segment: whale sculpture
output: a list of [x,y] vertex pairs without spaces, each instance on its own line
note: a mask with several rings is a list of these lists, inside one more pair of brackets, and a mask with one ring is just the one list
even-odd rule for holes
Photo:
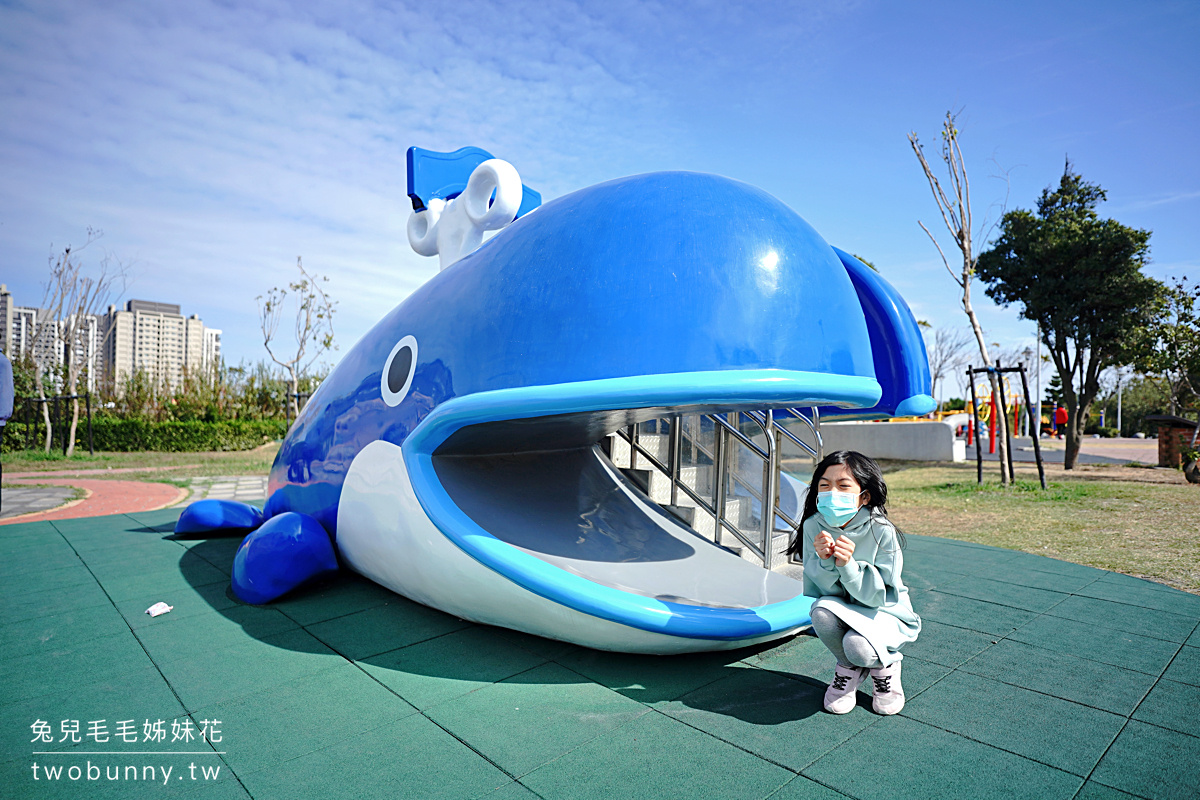
[[[473,251],[452,241],[453,258],[362,338],[314,393],[284,440],[273,466],[264,510],[225,501],[199,501],[184,511],[175,530],[182,535],[249,531],[234,559],[233,590],[246,602],[263,603],[344,566],[412,599],[467,619],[609,650],[666,653],[732,648],[789,635],[811,621],[800,582],[752,564],[700,537],[647,498],[615,468],[596,443],[622,426],[675,414],[815,406],[832,413],[924,413],[930,410],[928,362],[911,312],[890,286],[856,259],[829,246],[804,220],[768,193],[713,175],[669,171],[617,179],[571,193],[521,216]],[[510,219],[522,201],[519,178],[493,168],[486,179],[503,185],[475,187],[473,220],[503,204]],[[467,205],[468,184],[456,198],[425,198],[416,217],[436,206],[442,217],[409,225],[410,240],[434,242],[451,204]]]

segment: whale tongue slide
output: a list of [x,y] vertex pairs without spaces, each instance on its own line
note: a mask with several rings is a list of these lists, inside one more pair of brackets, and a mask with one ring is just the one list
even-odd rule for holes
[[802,584],[753,564],[703,538],[643,496],[595,446],[562,450],[500,454],[436,455],[433,460],[438,479],[460,511],[492,535],[544,561],[602,585],[670,602],[724,608],[753,608],[790,599],[802,593]]

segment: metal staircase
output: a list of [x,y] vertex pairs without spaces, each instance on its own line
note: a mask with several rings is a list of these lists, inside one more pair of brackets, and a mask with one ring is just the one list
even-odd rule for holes
[[[619,430],[602,443],[610,458],[645,494],[701,536],[767,569],[792,573],[798,567],[789,564],[785,553],[802,507],[802,498],[784,474],[806,485],[822,455],[819,414],[814,408],[801,410],[732,412],[718,415],[689,414],[652,420]],[[786,494],[795,501],[781,503],[781,482],[788,482]],[[763,513],[764,506],[774,513]]]

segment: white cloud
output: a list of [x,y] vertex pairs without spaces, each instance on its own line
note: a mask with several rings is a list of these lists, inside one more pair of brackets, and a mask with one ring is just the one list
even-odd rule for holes
[[[43,3],[1,10],[0,166],[7,177],[0,189],[0,239],[18,271],[6,280],[28,296],[48,245],[92,225],[108,229],[107,245],[140,263],[135,292],[200,310],[210,325],[226,327],[230,353],[256,356],[245,300],[289,276],[296,253],[313,269],[332,275],[347,338],[357,335],[434,271],[433,264],[405,251],[404,151],[410,143],[441,150],[478,143],[517,163],[527,180],[549,197],[593,180],[593,175],[621,153],[681,141],[668,120],[656,119],[654,87],[624,82],[582,51],[551,36],[533,11],[501,19],[491,5],[461,6],[439,19],[426,11],[360,4],[310,12],[270,3],[249,6]],[[613,34],[580,13],[566,27],[604,50]]]

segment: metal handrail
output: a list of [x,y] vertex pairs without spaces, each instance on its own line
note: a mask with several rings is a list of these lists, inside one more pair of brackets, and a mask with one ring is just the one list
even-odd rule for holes
[[[770,569],[774,555],[772,544],[776,516],[793,529],[799,523],[779,507],[779,478],[782,437],[786,437],[816,459],[820,459],[823,443],[819,428],[819,413],[815,407],[810,410],[811,418],[797,409],[786,410],[802,420],[812,432],[816,441],[816,449],[782,426],[777,424],[771,411],[737,411],[722,415],[701,415],[713,422],[715,439],[712,453],[695,436],[688,436],[688,442],[698,456],[703,455],[711,461],[714,482],[711,503],[680,479],[684,435],[681,415],[667,418],[670,426],[666,464],[639,443],[639,423],[617,430],[618,434],[630,444],[630,467],[637,469],[639,455],[671,480],[671,505],[677,504],[680,489],[700,508],[713,516],[716,527],[715,535],[718,542],[721,530],[726,530],[761,559],[765,568]],[[760,504],[761,542],[753,542],[725,516],[727,500],[727,480],[730,486],[741,485]],[[742,470],[730,470],[728,437],[733,437],[763,461],[763,488],[761,492],[741,475]],[[758,426],[764,436],[765,448],[741,431],[738,421],[741,413]]]
[[[711,503],[684,483],[677,482],[672,486],[683,490],[698,505],[717,519],[722,527],[726,529],[740,541],[761,558],[763,557],[760,547],[746,538],[739,529],[724,517],[723,508],[719,515],[716,506],[723,503]],[[626,440],[631,446],[631,452],[635,450],[646,459],[656,468],[665,474],[670,474],[670,469],[655,456],[631,438],[624,428],[617,430],[617,434]],[[715,479],[720,480],[719,473]],[[714,461],[714,470],[717,465]]]
[[792,518],[789,514],[785,512],[777,506],[776,509],[776,515],[782,517],[785,522],[792,528],[794,529],[799,526],[799,522]]
[[823,456],[823,438],[820,431],[820,413],[818,407],[815,406],[811,408],[811,418],[805,416],[797,409],[789,409],[793,414],[801,419],[811,430],[817,443],[817,448],[818,452],[813,455],[820,460]]
[[[772,462],[772,454],[778,447],[773,448],[768,452],[758,447],[735,427],[721,420],[725,429],[736,436],[740,441],[752,448],[758,456],[768,463]],[[742,479],[737,472],[730,473],[730,478],[738,483],[750,493],[756,499],[762,502],[762,495],[753,485]],[[755,412],[748,411],[739,413],[745,413],[766,432],[767,424],[763,419],[754,417]]]
[[680,452],[682,445],[682,427],[680,423],[681,417],[673,420],[670,429],[669,461],[672,468],[669,474],[671,481],[671,506],[678,506],[678,492],[681,463]]
[[[737,472],[730,474],[731,479],[735,481],[750,493],[750,495],[761,502],[762,498],[761,493],[756,489],[754,485],[743,479]],[[713,463],[714,470],[717,465],[717,457],[695,439],[690,439],[691,444],[699,452],[707,456]],[[763,458],[767,458],[761,453],[759,448],[755,448],[756,454]],[[723,430],[727,430],[731,427],[727,425]],[[706,505],[705,509],[713,510]],[[675,504],[674,496],[671,504]],[[679,465],[676,465],[677,470]]]
[[[802,440],[786,428],[780,425],[776,425],[776,428],[785,436],[816,458],[821,458],[819,451],[815,449]],[[820,434],[811,420],[806,417],[796,409],[787,409],[787,411],[804,422],[813,432],[819,447],[823,444]],[[765,419],[766,415],[760,411],[745,412],[751,416],[759,415]],[[764,420],[756,418],[762,425]]]
[[774,525],[778,500],[778,486],[779,478],[778,461],[779,441],[773,433],[776,429],[772,417],[768,415],[763,427],[768,456],[764,463],[764,477],[765,495],[760,502],[764,557],[763,555],[764,569],[771,570],[773,566],[773,540]]
[[[712,415],[709,417],[730,433],[734,435],[738,440],[755,451],[761,458],[770,458],[769,452],[765,451],[750,439],[740,432],[736,427],[717,415]],[[745,413],[763,428],[765,433],[765,425],[757,419],[752,416],[753,412],[734,412],[737,413]]]
[[[745,488],[760,502],[762,523],[762,545],[752,542],[725,517],[726,496],[724,479],[726,471],[725,449],[719,432],[717,443],[718,455],[713,460],[714,478],[716,482],[713,507],[683,484],[674,479],[671,485],[681,487],[693,500],[712,513],[720,528],[726,529],[761,559],[765,568],[770,569],[772,557],[771,538],[774,527],[774,516],[772,512],[777,504],[775,480],[774,442],[763,423],[747,412],[748,417],[762,428],[767,444],[765,450],[719,415],[707,415],[726,436],[731,435],[763,460],[764,483],[767,489],[765,497],[735,473],[730,473],[731,479]],[[637,424],[631,426],[628,434],[620,430],[622,437],[627,439],[631,446],[631,466],[636,464],[636,455],[641,454],[656,468],[669,476],[677,477],[678,458],[674,451],[667,459],[673,463],[665,465],[637,442]],[[680,417],[672,417],[672,424],[678,429]]]
[[[820,452],[809,445],[783,426],[779,426],[781,433],[800,447],[808,452],[814,457],[820,459]],[[807,424],[814,433],[820,447],[820,437],[813,426],[811,421],[801,415],[796,415]]]
[[[669,466],[665,465],[655,456],[643,447],[636,441],[636,437],[626,433],[624,428],[620,428],[617,432],[630,443],[631,447],[648,460],[655,467],[666,474],[670,474],[670,470]],[[636,469],[632,464],[634,463],[631,458],[631,469]]]
[[[704,415],[732,434],[740,441],[755,451],[760,458],[769,459],[771,455],[759,447],[735,427],[723,419],[714,415]],[[668,464],[665,465],[638,444],[638,453],[650,460],[657,469],[677,480],[679,464],[672,462],[678,460],[672,455],[668,457]],[[742,479],[735,473],[731,477],[752,494],[757,499],[761,500],[761,495],[753,486]],[[712,460],[715,469],[717,458],[695,439],[690,439],[693,446]],[[676,430],[681,430],[679,425],[673,425],[671,435],[674,436]],[[629,436],[623,433],[624,438],[629,440]],[[672,465],[676,471],[672,475]],[[763,426],[759,420],[754,421]],[[740,412],[749,414],[754,412]]]

